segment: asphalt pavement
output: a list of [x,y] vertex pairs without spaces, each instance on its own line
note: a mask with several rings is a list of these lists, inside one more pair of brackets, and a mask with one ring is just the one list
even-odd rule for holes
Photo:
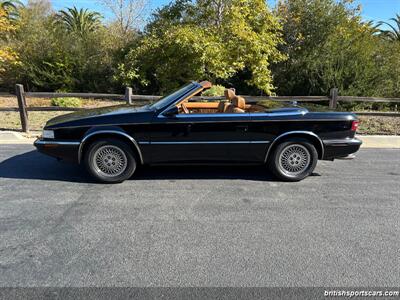
[[313,175],[298,184],[275,181],[263,167],[144,167],[130,180],[118,185],[97,184],[90,180],[79,166],[60,162],[38,153],[29,145],[0,145],[0,286],[7,286],[203,286],[267,286],[271,287],[368,286],[398,286],[400,281],[400,149],[362,149],[355,160],[330,162],[320,161]]

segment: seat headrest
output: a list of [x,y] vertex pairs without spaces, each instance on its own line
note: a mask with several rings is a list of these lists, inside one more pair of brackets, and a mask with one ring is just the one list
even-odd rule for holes
[[235,96],[236,96],[234,91],[231,89],[225,89],[224,93],[225,97],[227,100],[232,101]]
[[232,104],[236,107],[241,109],[245,109],[246,105],[245,99],[244,98],[239,96],[235,96],[232,100]]

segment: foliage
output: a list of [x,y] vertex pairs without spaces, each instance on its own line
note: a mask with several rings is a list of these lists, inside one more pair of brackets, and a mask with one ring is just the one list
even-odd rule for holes
[[360,16],[360,7],[352,7],[352,1],[348,0],[335,1],[331,0],[286,0],[280,2],[277,12],[283,23],[284,38],[286,43],[281,49],[290,59],[274,66],[275,83],[278,87],[278,93],[288,95],[328,95],[331,87],[337,87],[342,95],[369,96],[398,96],[398,85],[400,62],[396,50],[376,34],[376,28],[370,23],[363,23]]
[[8,1],[0,1],[0,8],[4,10],[6,16],[11,22],[16,21],[18,20],[19,16],[19,8],[23,7],[24,6],[22,2],[18,0],[12,0]]
[[[16,0],[0,1],[0,90],[14,90],[15,83],[22,83],[28,91],[48,91],[61,90],[68,91],[121,93],[126,85],[132,86],[137,94],[158,94],[167,92],[191,80],[209,80],[222,86],[236,88],[240,94],[327,95],[332,87],[338,87],[340,95],[400,97],[400,15],[388,22],[366,23],[361,20],[360,9],[349,0],[280,0],[272,12],[263,0],[176,0],[155,11],[149,23],[142,29],[141,14],[148,0],[97,0],[115,16],[106,23],[97,12],[84,9],[68,8],[55,13],[49,0],[32,0],[23,2]],[[394,105],[380,104],[341,103],[343,109],[395,109]],[[216,86],[204,95],[223,94],[223,87]]]
[[193,3],[184,0],[180,0],[158,11],[146,29],[145,35],[137,48],[132,49],[126,57],[125,62],[120,65],[119,79],[126,84],[133,83],[137,86],[150,86],[153,90],[166,91],[171,90],[191,79],[227,80],[246,68],[252,73],[247,83],[270,94],[273,90],[272,77],[269,66],[271,62],[281,61],[283,57],[277,49],[277,45],[281,42],[280,26],[277,19],[273,16],[263,0],[225,0],[220,2],[221,8],[212,0],[199,0]]
[[63,50],[63,45],[61,36],[57,37],[54,33],[50,16],[50,8],[39,2],[34,2],[19,11],[20,18],[13,43],[14,50],[18,53],[20,64],[10,67],[7,71],[4,77],[5,82],[11,87],[17,82],[25,84],[28,90],[37,87],[46,90],[54,90],[64,85],[64,82],[73,81],[71,71],[67,65],[68,57]]
[[18,58],[17,54],[11,47],[9,42],[10,36],[16,31],[16,26],[12,24],[11,20],[8,18],[7,13],[4,8],[0,5],[0,84],[2,81],[2,73],[4,73],[6,69],[12,65],[16,64]]
[[390,24],[392,23],[382,21],[378,23],[379,26],[383,25],[387,25],[390,29],[391,30],[385,30],[381,29],[380,32],[383,36],[387,37],[389,40],[394,41],[400,42],[400,15],[398,14],[396,14],[396,18],[389,19],[395,23],[395,25]]
[[202,96],[211,96],[209,97],[216,96],[222,96],[224,95],[225,87],[221,85],[214,85],[209,89],[207,90],[202,93]]
[[52,98],[51,100],[51,104],[52,106],[65,107],[81,107],[82,105],[82,101],[80,98],[66,97],[64,98]]
[[[25,7],[20,9],[20,18],[13,42],[13,49],[18,55],[20,63],[8,68],[3,77],[5,86],[9,86],[9,89],[13,89],[15,83],[23,83],[28,90],[55,90],[62,89],[68,91],[113,91],[112,77],[113,67],[113,60],[112,53],[115,49],[109,40],[107,30],[101,26],[83,25],[79,19],[75,20],[81,25],[73,26],[61,26],[59,17],[54,14],[49,6],[40,1],[38,2],[31,2]],[[82,12],[90,15],[88,11]]]
[[69,8],[66,10],[61,10],[57,15],[56,21],[62,26],[64,26],[66,30],[70,33],[74,33],[83,38],[87,37],[88,34],[95,31],[100,25],[101,14],[95,12],[91,12],[86,9],[82,9],[78,10],[75,6],[73,8]]

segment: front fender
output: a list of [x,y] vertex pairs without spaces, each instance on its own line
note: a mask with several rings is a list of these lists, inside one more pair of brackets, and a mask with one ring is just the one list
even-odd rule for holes
[[106,136],[110,137],[115,136],[121,138],[121,137],[125,140],[130,143],[130,144],[138,155],[138,156],[142,165],[143,163],[143,157],[139,145],[134,138],[121,128],[117,126],[98,126],[100,127],[95,127],[88,130],[83,137],[80,143],[78,154],[78,162],[81,163],[83,156],[83,151],[85,144],[94,139],[101,136]]

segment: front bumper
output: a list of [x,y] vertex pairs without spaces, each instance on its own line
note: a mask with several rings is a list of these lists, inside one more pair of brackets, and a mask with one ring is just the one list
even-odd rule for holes
[[323,140],[324,146],[325,148],[324,155],[323,159],[328,160],[343,158],[350,156],[351,157],[355,157],[350,155],[358,151],[359,150],[361,145],[362,145],[362,141],[356,138],[352,138],[350,139],[343,139],[327,140]]
[[71,141],[51,140],[37,139],[34,144],[38,151],[47,155],[60,159],[71,162],[78,163],[78,155],[79,151],[80,143],[79,141]]

